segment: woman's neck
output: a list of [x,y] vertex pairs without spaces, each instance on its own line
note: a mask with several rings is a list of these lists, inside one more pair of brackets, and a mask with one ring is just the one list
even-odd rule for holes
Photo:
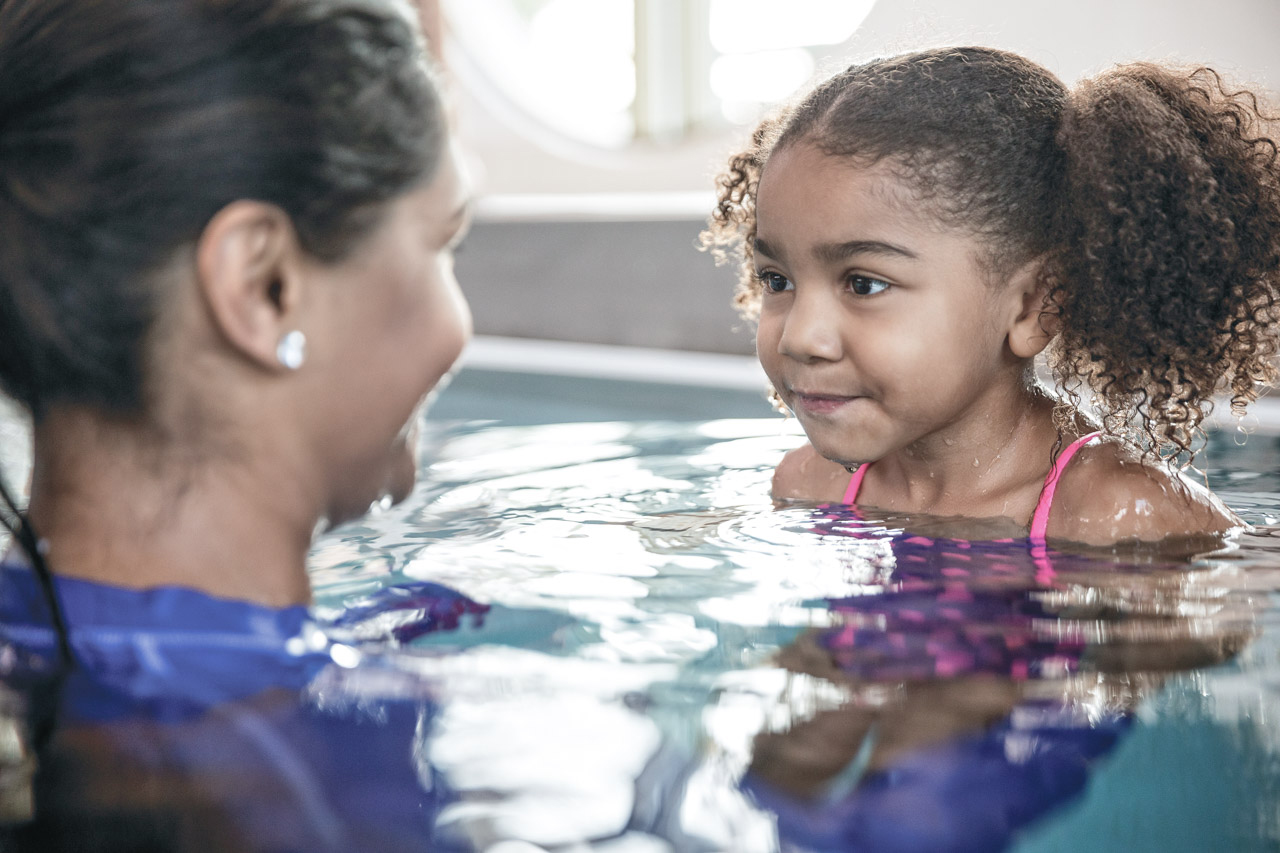
[[287,488],[291,481],[266,460],[194,457],[171,446],[155,447],[154,438],[128,424],[107,423],[91,415],[64,412],[45,418],[35,429],[35,454],[29,515],[37,535],[47,542],[46,560],[55,574],[133,588],[183,586],[218,596],[277,606],[309,603],[311,594],[304,563],[318,514],[303,498],[304,490]]

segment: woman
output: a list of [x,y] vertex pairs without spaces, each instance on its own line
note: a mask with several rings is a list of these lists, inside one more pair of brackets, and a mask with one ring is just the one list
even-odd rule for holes
[[[372,502],[406,495],[415,474],[413,426],[424,398],[450,368],[469,335],[470,318],[453,276],[451,252],[465,228],[468,196],[409,7],[387,0],[0,0],[0,386],[33,414],[35,459],[26,517],[6,493],[15,540],[0,577],[5,680],[24,701],[38,742],[57,732],[41,759],[31,808],[5,814],[11,843],[110,850],[116,831],[158,846],[382,849],[427,843],[420,822],[433,800],[404,758],[419,706],[401,724],[364,737],[359,761],[329,751],[350,718],[263,697],[313,684],[330,659],[319,643],[300,649],[311,594],[304,563],[314,530],[360,515]],[[378,806],[348,812],[331,781],[352,792],[358,777],[370,780]],[[157,720],[196,731],[180,743],[154,733]],[[264,748],[249,721],[267,721],[275,751]],[[415,814],[413,827],[385,819],[396,808]],[[399,764],[378,761],[382,741],[393,744]]]

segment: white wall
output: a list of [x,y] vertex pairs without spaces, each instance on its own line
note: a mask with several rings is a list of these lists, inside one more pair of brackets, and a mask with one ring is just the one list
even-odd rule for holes
[[[827,65],[830,69],[867,57],[944,44],[983,44],[1018,51],[1042,63],[1069,82],[1119,61],[1136,59],[1204,63],[1272,93],[1280,93],[1280,0],[1005,0],[880,0],[860,29]],[[670,148],[636,147],[626,152],[592,151],[539,133],[535,128],[520,128],[486,104],[482,93],[471,87],[460,57],[449,55],[459,87],[457,108],[461,136],[481,167],[480,190],[488,194],[682,191],[707,190],[724,157],[746,134],[748,129],[735,129]]]

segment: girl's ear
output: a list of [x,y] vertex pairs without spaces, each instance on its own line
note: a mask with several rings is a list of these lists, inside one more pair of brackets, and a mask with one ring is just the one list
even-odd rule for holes
[[1042,277],[1043,259],[1037,258],[1017,270],[1007,284],[1010,299],[1015,300],[1013,311],[1014,315],[1007,337],[1009,348],[1015,357],[1028,360],[1043,351],[1058,332],[1059,328],[1058,318],[1049,302],[1049,283]]
[[278,207],[261,202],[242,200],[231,203],[218,212],[206,226],[196,245],[196,267],[198,284],[214,326],[234,349],[261,366],[272,369],[283,369],[276,350],[285,334],[300,329],[295,321],[302,288],[301,253],[290,218]]

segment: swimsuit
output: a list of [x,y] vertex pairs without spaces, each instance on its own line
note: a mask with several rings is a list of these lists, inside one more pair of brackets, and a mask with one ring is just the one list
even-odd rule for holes
[[[1069,620],[1064,622],[1038,591],[1055,588],[1060,573],[1089,568],[1091,562],[1049,549],[1044,539],[1048,518],[1061,475],[1079,449],[1102,435],[1098,431],[1078,438],[1059,454],[1047,475],[1032,518],[1029,537],[977,542],[882,528],[863,519],[854,504],[869,464],[863,464],[852,475],[841,505],[826,505],[810,529],[823,535],[884,542],[891,554],[878,558],[891,573],[877,582],[884,586],[875,593],[828,599],[829,608],[841,617],[839,624],[823,632],[820,641],[840,669],[860,679],[886,680],[958,677],[978,673],[1002,675],[1018,681],[1060,677],[1078,670],[1087,640]],[[1046,632],[1046,626],[1061,625],[1065,630]]]
[[[440,772],[418,756],[418,744],[439,710],[428,690],[407,671],[383,665],[376,654],[363,655],[358,668],[339,667],[306,606],[273,608],[176,587],[132,589],[61,576],[54,579],[78,662],[57,682],[57,640],[39,583],[20,555],[0,560],[0,698],[53,696],[58,702],[58,730],[49,746],[57,759],[42,767],[35,786],[36,820],[19,825],[0,824],[0,850],[79,849],[84,841],[126,831],[134,849],[229,849],[255,851],[459,851],[472,849],[436,830],[437,817],[454,796]],[[483,617],[488,608],[434,583],[416,582],[375,594],[337,622],[413,614],[413,620],[398,619],[393,638],[447,630]],[[132,786],[150,792],[137,798],[114,795],[115,786]],[[0,706],[0,726],[13,711]]]
[[[1034,542],[1041,542],[1045,541],[1049,515],[1058,483],[1067,465],[1075,454],[1083,447],[1101,436],[1102,432],[1092,432],[1077,439],[1058,455],[1046,477],[1032,517],[1030,528],[1030,539]],[[864,463],[853,472],[843,498],[842,503],[850,505],[855,504],[858,493],[870,463]]]
[[[805,522],[809,532],[848,539],[848,576],[863,574],[865,587],[854,594],[825,600],[834,624],[815,633],[815,641],[851,685],[891,685],[907,682],[1058,681],[1080,671],[1090,640],[1081,622],[1062,610],[1052,595],[1061,573],[1096,570],[1096,563],[1084,557],[1050,550],[1043,538],[1060,475],[1080,448],[1101,436],[1093,432],[1066,446],[1049,471],[1033,513],[1030,538],[973,541],[924,535],[867,520],[853,505],[868,467],[865,463],[852,474],[842,505],[820,506]],[[853,763],[850,782],[840,776],[812,798],[795,798],[749,770],[742,784],[758,804],[777,814],[777,832],[785,840],[814,851],[875,850],[994,850],[1007,848],[1022,829],[1081,793],[1096,761],[1110,754],[1131,728],[1134,716],[1123,708],[1096,712],[1054,700],[1021,699],[1010,713],[989,725],[907,753],[882,770],[869,772]],[[885,820],[887,814],[901,814],[904,802],[932,817],[926,821]]]

